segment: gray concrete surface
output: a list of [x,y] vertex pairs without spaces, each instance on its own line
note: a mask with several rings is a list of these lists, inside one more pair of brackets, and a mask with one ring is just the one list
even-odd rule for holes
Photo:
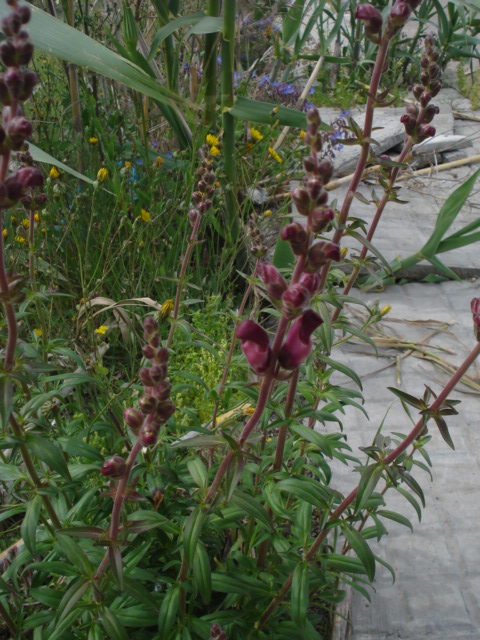
[[[353,592],[351,611],[351,640],[384,640],[398,638],[417,640],[463,640],[480,638],[480,464],[479,393],[462,384],[450,397],[461,400],[459,415],[447,419],[456,450],[452,451],[443,440],[434,424],[428,428],[432,438],[428,448],[432,463],[433,483],[422,469],[413,474],[425,492],[426,504],[420,524],[412,506],[402,497],[391,492],[386,495],[387,508],[399,511],[411,520],[414,531],[393,522],[385,521],[389,534],[379,542],[369,541],[374,552],[391,564],[396,574],[395,585],[388,570],[378,564],[370,604],[357,592]],[[427,350],[454,365],[462,361],[474,344],[470,300],[480,296],[480,279],[470,282],[449,282],[438,284],[411,284],[389,287],[383,294],[354,293],[369,303],[390,304],[392,309],[382,324],[386,336],[418,342],[437,330],[438,334],[427,339]],[[408,350],[380,346],[378,358],[370,345],[356,342],[339,347],[331,355],[355,369],[361,375],[369,420],[357,410],[347,409],[344,421],[349,443],[356,455],[365,458],[359,448],[371,443],[381,422],[386,416],[383,435],[396,431],[408,434],[410,423],[398,400],[386,388],[394,386],[414,395],[422,395],[426,383],[435,391],[440,391],[450,376],[426,359],[406,354]],[[333,485],[346,492],[355,486],[359,475],[339,464],[334,470]],[[339,374],[333,380],[339,384],[353,386],[352,381]],[[470,371],[480,386],[480,363]]]

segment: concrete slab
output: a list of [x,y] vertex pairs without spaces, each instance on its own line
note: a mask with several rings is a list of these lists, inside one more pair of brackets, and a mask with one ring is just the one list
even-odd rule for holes
[[[385,522],[389,533],[380,542],[370,541],[373,551],[393,566],[397,581],[393,585],[390,572],[378,565],[371,605],[357,592],[353,593],[351,615],[353,626],[351,640],[380,640],[396,638],[415,640],[463,640],[480,638],[480,539],[477,532],[480,519],[480,438],[478,426],[479,394],[462,384],[451,396],[461,400],[458,416],[449,417],[448,424],[457,450],[450,450],[433,424],[429,429],[432,439],[427,448],[433,463],[433,483],[422,469],[414,474],[426,494],[426,504],[420,525],[412,506],[396,492],[386,494],[387,508],[400,511],[412,521],[414,532],[398,524]],[[415,341],[423,339],[442,323],[449,324],[445,331],[428,339],[428,352],[442,355],[446,362],[457,364],[463,360],[474,344],[470,306],[470,298],[480,296],[480,279],[474,282],[430,284],[412,284],[390,287],[382,294],[353,293],[369,303],[390,304],[393,310],[383,320],[385,335]],[[380,423],[388,410],[383,433],[395,431],[408,433],[410,423],[399,402],[386,388],[393,385],[417,396],[423,393],[425,383],[439,392],[450,376],[424,358],[404,357],[397,368],[397,359],[406,353],[380,347],[377,359],[371,346],[362,344],[340,346],[331,356],[354,368],[362,379],[369,420],[357,410],[347,409],[344,424],[354,455],[365,458],[359,448],[371,443]],[[359,475],[339,464],[334,470],[332,486],[346,492],[354,487]],[[352,387],[354,382],[337,373],[332,382]],[[473,371],[480,383],[480,367]]]

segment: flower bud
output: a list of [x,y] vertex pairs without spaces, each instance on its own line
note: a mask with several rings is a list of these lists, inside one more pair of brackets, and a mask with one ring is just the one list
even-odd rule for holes
[[266,262],[260,262],[257,268],[257,272],[263,283],[269,296],[274,300],[280,300],[287,288],[287,284],[284,278],[274,266]]
[[32,94],[34,89],[38,82],[38,75],[30,69],[26,69],[23,73],[23,83],[19,98],[22,101],[26,101]]
[[298,221],[284,226],[281,231],[281,239],[290,243],[292,250],[295,255],[303,255],[306,250],[307,235],[303,226]]
[[149,317],[145,318],[143,325],[144,329],[144,339],[150,342],[152,337],[158,334],[159,328],[158,324],[153,317],[149,316]]
[[46,194],[44,193],[39,193],[34,196],[35,207],[38,209],[41,209],[45,207],[48,199]]
[[309,226],[314,233],[319,233],[331,222],[332,222],[335,216],[334,211],[330,208],[315,208],[309,215]]
[[474,331],[474,335],[477,341],[480,341],[480,298],[474,298],[471,302],[471,310],[473,315]]
[[316,201],[322,192],[323,188],[323,184],[322,181],[316,178],[312,178],[307,181],[306,186],[309,192],[311,200]]
[[405,114],[401,116],[400,121],[404,126],[407,135],[410,136],[414,135],[417,125],[417,120],[413,117],[407,114]]
[[316,272],[325,264],[331,260],[336,261],[340,261],[340,247],[336,244],[329,242],[323,241],[315,244],[310,247],[307,258],[308,259],[307,272]]
[[282,297],[282,308],[285,316],[290,319],[296,317],[300,311],[302,309],[310,302],[310,293],[308,289],[301,284],[294,284],[285,291]]
[[14,43],[10,40],[4,40],[0,45],[0,57],[3,63],[7,67],[18,66],[17,59],[17,49]]
[[167,373],[167,366],[164,364],[154,364],[149,370],[149,375],[150,379],[153,383],[153,385],[157,385],[158,383],[163,381],[166,377]]
[[310,122],[309,122],[307,126],[307,130],[308,132],[312,137],[312,138],[316,136],[318,132],[318,126],[316,123]]
[[429,64],[428,69],[428,73],[431,79],[435,79],[439,78],[440,74],[440,69],[439,65],[435,62],[433,62]]
[[146,415],[153,412],[155,408],[157,403],[157,399],[153,396],[149,394],[147,394],[140,397],[138,401],[139,406],[142,413]]
[[201,203],[203,199],[203,195],[200,191],[196,191],[192,193],[192,197],[191,198],[193,203],[197,205]]
[[189,211],[189,219],[192,226],[192,227],[195,225],[199,215],[199,213],[196,209],[192,208]]
[[424,90],[423,86],[419,84],[414,85],[414,86],[412,91],[415,98],[419,101],[420,97]]
[[309,193],[304,187],[300,187],[293,190],[292,194],[292,198],[294,202],[299,213],[303,215],[308,215],[311,207],[311,199]]
[[309,291],[312,296],[317,292],[320,285],[321,279],[318,273],[303,273],[298,282],[305,287]]
[[406,113],[410,116],[416,119],[418,118],[419,114],[419,110],[418,106],[413,104],[410,104],[406,106]]
[[11,101],[11,97],[8,89],[2,76],[0,76],[0,103],[4,105],[9,105]]
[[421,106],[425,108],[429,103],[431,100],[431,96],[429,92],[427,91],[426,91],[422,93],[420,97],[420,102]]
[[309,108],[306,114],[307,120],[308,123],[312,123],[318,125],[316,126],[320,126],[321,122],[321,118],[318,109],[314,108]]
[[2,18],[1,23],[1,29],[6,37],[12,37],[20,32],[22,21],[21,17],[19,13],[15,11]]
[[433,119],[435,115],[438,115],[439,111],[439,107],[434,105],[429,104],[426,108],[424,114],[423,123],[426,124],[430,123]]
[[422,142],[428,138],[435,136],[436,130],[433,126],[429,125],[422,125],[417,128],[415,139],[416,137],[415,141],[417,144]]
[[437,80],[433,80],[430,84],[429,91],[432,98],[436,96],[438,94],[442,87],[442,83],[441,82]]
[[241,341],[241,347],[250,365],[255,372],[260,375],[266,372],[271,364],[272,356],[272,352],[270,348],[268,335],[266,331],[255,322],[251,320],[245,320],[238,325],[236,335]]
[[171,384],[166,379],[157,385],[155,392],[156,397],[159,401],[163,401],[169,398],[171,391]]
[[428,69],[429,61],[428,57],[424,56],[421,59],[420,64],[422,69]]
[[324,158],[318,165],[317,170],[317,174],[322,180],[324,185],[328,183],[332,177],[334,168],[332,162]]
[[166,399],[166,400],[158,403],[155,410],[155,416],[162,422],[166,422],[171,416],[175,411],[175,406],[171,399]]
[[404,26],[410,15],[412,11],[411,7],[405,2],[401,0],[397,0],[391,10],[388,17],[388,25],[395,30],[397,30]]
[[420,81],[423,86],[426,87],[428,86],[430,79],[428,74],[426,71],[422,71],[420,75]]
[[373,42],[378,43],[383,24],[383,19],[380,11],[371,5],[367,4],[359,4],[355,10],[355,18],[364,21],[365,25],[365,32],[368,38]]
[[27,5],[23,5],[19,7],[17,7],[16,12],[22,24],[26,24],[30,21],[31,15],[31,10],[29,6]]
[[145,423],[141,428],[139,432],[139,438],[144,445],[145,446],[150,446],[155,444],[157,440],[160,427],[159,423],[153,422]]
[[150,373],[150,369],[148,368],[141,368],[139,371],[139,376],[144,386],[148,387],[152,387],[155,386],[155,382],[152,379]]
[[156,354],[156,349],[155,349],[149,344],[142,346],[142,353],[145,358],[149,360],[153,360],[155,358]]
[[12,150],[17,150],[21,149],[27,137],[29,137],[32,133],[32,126],[29,120],[22,116],[18,116],[10,120],[7,127],[8,145]]
[[282,367],[289,370],[296,369],[308,356],[311,352],[313,347],[311,339],[311,335],[316,328],[321,325],[323,321],[319,315],[311,309],[304,310],[302,315],[293,322],[291,326],[285,342],[279,353],[278,359]]
[[[39,187],[43,186],[43,177],[41,173],[37,168],[33,167],[21,167],[16,173],[16,178],[24,187],[29,188]],[[26,122],[30,124],[27,120]]]
[[126,463],[124,459],[117,455],[115,455],[110,459],[105,461],[102,466],[101,471],[102,475],[113,478],[121,478],[125,474],[126,468]]
[[23,85],[23,75],[18,69],[14,68],[9,68],[5,73],[3,78],[11,97],[14,99],[18,99]]
[[125,422],[131,430],[134,435],[137,435],[139,430],[142,425],[144,421],[144,417],[143,413],[139,409],[133,408],[126,408],[123,414],[123,417]]
[[303,166],[306,173],[315,173],[317,168],[317,162],[316,160],[313,156],[309,156],[303,159]]

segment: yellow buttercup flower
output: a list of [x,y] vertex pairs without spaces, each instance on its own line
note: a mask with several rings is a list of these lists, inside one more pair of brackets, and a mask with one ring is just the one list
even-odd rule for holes
[[385,305],[381,310],[381,315],[382,317],[388,314],[391,310],[391,306],[389,305]]
[[60,175],[59,171],[55,168],[57,167],[52,166],[49,173],[51,179],[57,179]]
[[98,170],[97,177],[98,182],[102,183],[106,181],[108,177],[108,171],[106,168],[102,167]]
[[150,213],[144,209],[142,207],[141,212],[141,218],[144,222],[148,223],[150,220]]
[[160,156],[158,156],[155,161],[155,166],[158,168],[163,166],[164,162],[163,158]]
[[125,164],[125,168],[130,169],[131,169],[132,165],[130,161],[126,161]]
[[163,320],[167,318],[171,313],[174,307],[173,301],[172,299],[168,299],[162,304],[158,314],[159,319]]
[[272,211],[271,209],[267,209],[264,213],[263,215],[266,217],[268,217],[272,215]]
[[25,237],[20,235],[18,235],[15,237],[15,241],[20,244],[24,245],[27,244],[27,241]]
[[89,142],[91,145],[95,145],[98,144],[98,138],[93,136],[89,138]]
[[210,149],[210,153],[212,156],[216,156],[220,154],[220,151],[218,147],[214,145]]
[[208,134],[206,137],[206,141],[209,146],[214,147],[218,146],[219,142],[219,138],[211,134]]
[[253,126],[250,131],[251,131],[251,136],[253,140],[259,141],[263,140],[263,136],[257,128],[256,130]]
[[27,218],[26,218],[22,220],[22,224],[25,229],[29,229],[30,224],[30,220]]
[[7,238],[8,237],[8,233],[9,233],[7,228],[4,228],[2,232],[2,234],[3,238]]
[[282,160],[279,154],[271,147],[270,146],[268,150],[269,152],[269,153],[274,160],[279,163],[282,163]]
[[34,332],[37,337],[41,337],[42,335],[42,330],[39,328],[34,328]]
[[34,217],[35,222],[38,224],[40,223],[40,217],[38,212],[35,212]]
[[105,335],[108,329],[109,328],[105,325],[101,325],[101,326],[96,329],[95,328],[95,333],[99,335]]
[[306,133],[302,128],[300,131],[300,136],[303,140],[305,137]]

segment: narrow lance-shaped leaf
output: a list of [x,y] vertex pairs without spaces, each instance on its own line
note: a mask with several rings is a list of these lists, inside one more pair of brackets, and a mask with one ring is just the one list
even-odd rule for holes
[[347,541],[352,549],[356,554],[364,567],[370,582],[375,578],[375,558],[373,553],[363,537],[357,530],[347,525],[343,527],[343,532]]
[[159,638],[168,638],[168,635],[175,622],[179,605],[180,587],[177,585],[171,585],[169,588],[165,596],[160,609],[158,622]]
[[363,472],[359,483],[355,505],[355,513],[359,513],[364,507],[374,490],[382,475],[382,466],[377,464],[370,464]]
[[198,505],[190,515],[185,523],[183,539],[183,543],[186,559],[189,565],[192,563],[195,551],[206,517],[206,514],[201,505]]
[[41,510],[42,501],[41,496],[37,495],[27,503],[27,507],[24,519],[21,526],[21,534],[27,548],[34,558],[35,555],[35,547],[37,526]]
[[293,621],[297,624],[300,629],[304,629],[306,625],[306,617],[309,599],[308,563],[302,562],[296,566],[293,578],[291,590],[291,613]]
[[198,543],[195,552],[193,564],[193,575],[195,583],[204,603],[207,604],[211,601],[212,580],[211,575],[210,560],[203,544]]
[[9,376],[4,373],[0,377],[0,431],[5,431],[7,430],[10,417],[13,407],[13,387],[12,382]]

